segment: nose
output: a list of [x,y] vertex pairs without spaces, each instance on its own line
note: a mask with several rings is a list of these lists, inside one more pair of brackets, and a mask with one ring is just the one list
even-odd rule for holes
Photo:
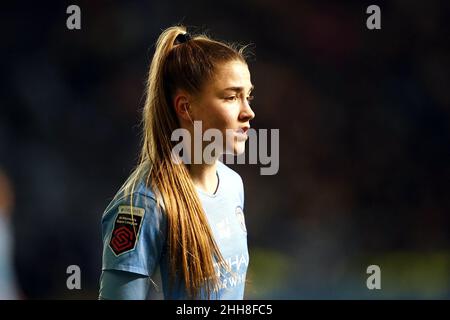
[[243,121],[245,121],[243,122],[252,120],[255,116],[255,114],[251,107],[250,108],[250,104],[245,100],[242,104],[242,108],[239,116],[239,120]]

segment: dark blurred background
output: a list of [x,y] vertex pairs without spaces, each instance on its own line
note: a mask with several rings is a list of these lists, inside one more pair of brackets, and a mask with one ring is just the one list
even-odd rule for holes
[[[0,256],[0,272],[17,288],[16,297],[27,299],[96,299],[101,268],[101,238],[100,219],[104,209],[136,163],[140,139],[140,111],[144,102],[144,84],[157,37],[163,29],[177,23],[184,23],[193,32],[207,32],[216,39],[253,45],[254,56],[249,63],[255,90],[253,128],[280,129],[280,170],[276,176],[261,176],[259,165],[236,165],[232,167],[244,178],[246,196],[245,209],[250,255],[246,298],[301,299],[450,298],[450,147],[450,37],[449,26],[450,1],[349,1],[345,3],[317,1],[232,0],[220,2],[195,1],[82,1],[50,3],[5,3],[1,5],[0,167],[6,183],[0,184],[0,210],[11,233],[11,270],[1,266],[8,263],[7,255]],[[81,267],[82,290],[68,290],[66,268],[75,264]],[[381,30],[368,30],[366,8],[373,3],[381,7]],[[81,30],[68,30],[66,9],[71,3],[81,7]],[[367,290],[367,267],[373,264],[380,266],[382,290]]]

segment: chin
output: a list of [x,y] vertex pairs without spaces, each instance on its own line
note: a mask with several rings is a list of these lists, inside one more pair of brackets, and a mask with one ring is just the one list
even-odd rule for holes
[[236,155],[240,155],[244,153],[245,153],[245,140],[244,142],[240,142],[236,143],[233,149],[234,152],[232,152]]

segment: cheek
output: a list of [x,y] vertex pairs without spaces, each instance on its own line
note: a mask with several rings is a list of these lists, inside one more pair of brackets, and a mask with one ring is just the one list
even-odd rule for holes
[[203,123],[205,128],[216,128],[222,131],[228,128],[235,128],[235,123],[238,117],[238,113],[235,112],[233,106],[225,106],[219,105],[221,106],[216,106],[212,107],[206,112],[203,118]]
[[233,128],[234,120],[235,120],[233,116],[234,115],[229,112],[223,112],[217,114],[217,123],[218,127],[220,124],[221,128],[222,129]]

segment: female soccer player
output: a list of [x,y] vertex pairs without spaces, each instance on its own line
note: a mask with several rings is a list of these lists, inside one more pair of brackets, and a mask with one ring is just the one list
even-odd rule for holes
[[[238,50],[233,46],[213,40],[203,35],[191,37],[181,25],[167,29],[160,35],[149,71],[146,103],[143,112],[143,142],[139,164],[105,210],[102,219],[103,247],[103,259],[99,299],[147,299],[149,292],[151,280],[158,265],[160,269],[164,298],[169,299],[243,299],[248,259],[247,236],[243,212],[244,204],[243,181],[238,174],[218,160],[221,154],[216,154],[212,162],[200,161],[174,161],[173,147],[179,142],[172,141],[172,133],[177,129],[185,129],[194,138],[194,125],[200,123],[203,131],[214,128],[223,135],[227,150],[236,155],[244,152],[250,120],[255,116],[250,106],[252,83],[242,48]],[[196,146],[191,146],[182,152],[192,153]],[[204,140],[200,147],[203,151],[206,146]],[[225,139],[231,133],[232,139]]]

